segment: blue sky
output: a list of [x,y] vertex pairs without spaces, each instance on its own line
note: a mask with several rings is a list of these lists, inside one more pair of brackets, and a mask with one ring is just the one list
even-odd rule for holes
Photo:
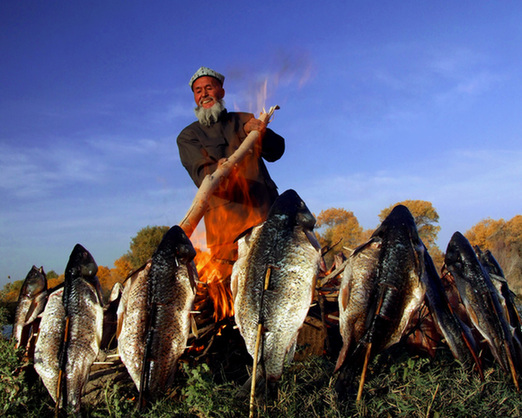
[[62,274],[73,246],[79,242],[91,252],[99,265],[113,266],[112,262],[128,251],[131,238],[146,225],[178,225],[191,203],[196,189],[180,162],[175,140],[180,130],[195,119],[188,80],[199,66],[208,66],[224,74],[227,109],[260,112],[255,93],[267,79],[266,106],[281,105],[270,127],[286,138],[286,152],[280,161],[269,164],[269,171],[281,190],[296,189],[314,213],[334,206],[352,210],[364,228],[376,228],[380,210],[405,199],[430,200],[440,215],[439,245],[443,252],[454,231],[464,232],[484,218],[509,219],[522,212],[522,120],[520,116],[522,99],[522,6],[516,1],[272,1],[256,2],[234,1],[79,1],[1,0],[0,11],[0,287],[10,280],[23,279],[33,264]]

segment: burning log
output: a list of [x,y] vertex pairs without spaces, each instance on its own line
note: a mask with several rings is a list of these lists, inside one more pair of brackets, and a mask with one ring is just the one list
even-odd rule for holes
[[[235,166],[240,163],[253,148],[260,137],[260,131],[254,130],[249,133],[240,146],[225,162],[219,165],[215,172],[206,176],[198,190],[190,208],[185,216],[179,225],[184,231],[189,239],[208,207],[208,199],[215,191],[223,180],[229,176]],[[259,119],[267,125],[275,110],[280,109],[277,105],[270,108],[268,113],[262,112]]]

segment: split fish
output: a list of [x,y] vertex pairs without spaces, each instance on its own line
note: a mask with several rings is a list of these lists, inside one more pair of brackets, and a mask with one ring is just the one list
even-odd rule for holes
[[185,350],[191,323],[191,311],[195,295],[195,285],[197,278],[197,272],[193,262],[196,252],[187,236],[179,226],[173,226],[163,237],[150,262],[127,281],[122,296],[118,313],[119,330],[118,347],[120,357],[140,393],[140,408],[146,399],[152,400],[171,385],[175,374],[177,360]]
[[42,317],[38,339],[35,350],[35,368],[58,408],[72,408],[76,413],[80,410],[82,394],[89,376],[90,368],[98,353],[102,333],[103,313],[99,282],[96,275],[98,267],[91,254],[78,243],[71,253],[65,272],[64,285],[50,295]]
[[349,257],[349,261],[342,275],[338,298],[339,310],[339,328],[343,343],[342,348],[337,360],[335,371],[339,370],[347,356],[350,357],[356,345],[367,331],[369,318],[368,313],[377,296],[376,288],[377,284],[377,267],[382,243],[378,240],[374,240],[356,249]]
[[28,346],[29,341],[32,333],[33,323],[36,319],[44,310],[48,293],[46,276],[43,267],[37,268],[36,266],[32,266],[25,279],[22,285],[19,296],[16,310],[12,336],[16,341],[15,349]]
[[[238,259],[233,267],[231,285],[234,302],[235,320],[249,352],[253,359],[261,365],[260,374],[271,383],[277,381],[282,374],[285,358],[291,361],[294,355],[298,333],[303,324],[311,304],[320,262],[320,247],[313,232],[316,220],[296,191],[289,189],[277,198],[270,210],[265,222],[253,228],[251,232],[238,239]],[[256,352],[256,343],[260,326],[263,330],[260,347]]]
[[[414,220],[408,209],[402,205],[397,205],[372,235],[369,241],[355,249],[351,257],[355,264],[343,274],[342,280],[347,282],[344,288],[364,289],[362,296],[354,297],[342,294],[339,300],[339,309],[343,312],[350,312],[355,300],[362,301],[364,308],[357,307],[360,316],[346,316],[354,322],[343,324],[343,337],[352,336],[343,341],[343,346],[349,344],[350,348],[343,347],[338,360],[337,367],[341,372],[336,386],[339,393],[343,393],[357,368],[364,365],[359,387],[358,400],[361,396],[367,365],[370,359],[380,352],[399,342],[412,316],[423,302],[425,290],[420,277],[425,273],[424,258],[424,246],[418,235]],[[371,256],[368,260],[369,265],[358,266],[356,258],[358,253],[370,252]],[[359,341],[353,341],[353,331],[356,327]],[[355,285],[352,281],[362,281]],[[352,352],[351,345],[356,344]]]
[[505,372],[511,374],[515,387],[519,388],[517,370],[521,369],[516,361],[517,357],[513,343],[513,338],[496,290],[487,272],[479,261],[469,241],[459,232],[455,232],[448,245],[445,257],[445,265],[455,280],[456,285],[469,317],[473,325],[487,342],[493,355]]

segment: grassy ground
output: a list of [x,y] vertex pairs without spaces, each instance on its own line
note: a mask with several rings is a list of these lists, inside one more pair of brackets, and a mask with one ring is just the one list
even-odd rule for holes
[[[409,355],[400,346],[376,358],[371,364],[364,389],[362,401],[357,403],[352,395],[340,403],[334,388],[337,376],[333,372],[335,358],[315,357],[287,366],[276,391],[271,396],[258,399],[255,406],[255,416],[264,417],[445,417],[518,417],[522,415],[522,397],[516,390],[510,378],[493,364],[486,365],[484,382],[480,380],[477,372],[461,366],[446,349],[441,349],[435,359]],[[212,368],[203,363],[195,366],[181,365],[174,385],[162,398],[141,412],[136,409],[137,392],[129,377],[115,381],[108,379],[102,386],[95,405],[86,399],[82,408],[82,417],[241,417],[249,415],[249,398],[241,394],[240,384],[223,378],[214,364]],[[0,336],[0,416],[54,417],[54,403],[32,368],[22,369],[21,352],[15,352],[13,343]]]
[[[444,350],[433,360],[402,354],[395,358],[381,356],[373,362],[364,390],[363,400],[357,404],[353,398],[339,403],[334,389],[333,362],[323,357],[317,357],[287,367],[275,395],[268,399],[259,399],[256,405],[255,414],[261,417],[367,417],[487,417],[491,416],[520,417],[522,412],[522,398],[507,377],[495,367],[487,368],[485,380],[481,382],[476,372],[467,371],[451,358],[450,354]],[[232,417],[249,416],[249,400],[239,395],[240,389],[239,385],[229,382],[217,384],[208,367],[204,363],[194,368],[181,367],[174,386],[162,399],[148,407],[146,411],[140,412],[135,407],[137,392],[128,382],[106,383],[97,407],[88,404],[83,406],[82,415],[96,417],[164,417],[171,416],[194,417]],[[24,372],[16,371],[21,362],[9,341],[0,339],[0,415],[38,417],[53,416],[54,410],[53,402],[38,378],[28,371]]]

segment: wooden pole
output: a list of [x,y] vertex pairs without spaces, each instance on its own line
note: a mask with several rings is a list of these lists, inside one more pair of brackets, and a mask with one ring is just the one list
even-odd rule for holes
[[255,392],[256,386],[256,379],[258,360],[259,348],[261,344],[263,324],[263,321],[261,315],[263,306],[263,297],[264,293],[268,288],[270,281],[271,270],[271,266],[268,266],[266,271],[263,292],[261,299],[260,308],[260,312],[257,331],[256,342],[254,352],[253,364],[251,384],[250,402],[249,417],[252,418],[254,415]]
[[[223,180],[229,176],[236,164],[240,163],[253,148],[260,138],[260,131],[254,130],[249,133],[240,146],[226,161],[218,166],[214,173],[206,175],[202,182],[188,211],[179,225],[184,231],[189,239],[208,208],[208,201],[210,197],[215,191]],[[275,110],[279,109],[279,106],[272,106],[268,113],[262,112],[259,118],[267,125]]]

